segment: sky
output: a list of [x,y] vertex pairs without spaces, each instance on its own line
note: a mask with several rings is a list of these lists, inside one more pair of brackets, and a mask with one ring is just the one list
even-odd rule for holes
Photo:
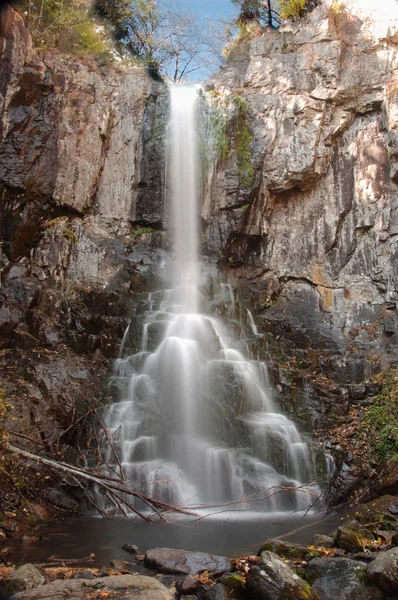
[[233,13],[234,9],[231,0],[179,0],[180,4],[188,6],[191,10],[193,12],[197,13],[199,16],[204,17],[208,16],[213,17],[218,15],[229,16]]

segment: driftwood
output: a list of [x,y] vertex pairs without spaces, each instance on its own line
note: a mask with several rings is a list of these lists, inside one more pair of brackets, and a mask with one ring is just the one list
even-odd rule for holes
[[[107,513],[97,505],[89,488],[81,484],[81,480],[90,484],[95,484],[109,500],[112,505],[126,516],[128,516],[126,509],[128,509],[137,516],[148,522],[152,522],[157,519],[166,520],[162,513],[169,512],[176,512],[187,515],[194,516],[198,515],[190,510],[168,504],[146,496],[136,491],[129,489],[122,480],[113,479],[108,476],[102,476],[101,474],[91,472],[86,469],[44,457],[27,451],[8,443],[2,444],[2,450],[12,454],[16,454],[35,463],[42,464],[55,470],[73,477],[83,488],[87,499],[102,516],[107,517]],[[151,513],[143,513],[136,508],[127,500],[123,496],[135,498],[139,499],[150,509]]]

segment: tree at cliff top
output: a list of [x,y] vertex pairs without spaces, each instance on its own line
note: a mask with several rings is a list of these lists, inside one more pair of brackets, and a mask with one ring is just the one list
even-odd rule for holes
[[129,55],[143,61],[155,76],[165,76],[175,83],[179,82],[200,72],[202,78],[221,64],[222,58],[222,45],[226,42],[214,31],[215,25],[202,25],[196,15],[178,5],[172,0],[165,1],[147,0],[96,0],[95,7],[97,12],[110,26],[119,54],[125,57]]
[[65,52],[76,54],[100,54],[107,51],[106,40],[95,19],[95,15],[90,0],[17,0],[14,5],[24,16],[36,47],[46,49],[58,49]]
[[244,29],[252,24],[257,24],[261,26],[276,27],[280,25],[283,20],[290,18],[298,17],[302,16],[306,13],[310,3],[315,4],[310,0],[232,0],[233,4],[239,8],[239,15],[237,19],[237,23],[240,28]]

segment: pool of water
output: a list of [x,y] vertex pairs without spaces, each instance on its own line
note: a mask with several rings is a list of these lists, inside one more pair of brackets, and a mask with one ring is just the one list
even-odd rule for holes
[[131,554],[121,548],[125,543],[138,546],[141,552],[158,547],[166,547],[207,552],[234,557],[250,554],[256,554],[260,546],[269,538],[280,537],[288,541],[306,544],[310,544],[314,533],[328,534],[340,524],[340,518],[329,516],[323,519],[321,515],[304,515],[280,513],[268,514],[231,512],[195,520],[184,517],[175,517],[169,522],[152,524],[141,521],[129,521],[125,519],[78,518],[44,528],[34,533],[44,538],[34,542],[26,540],[7,544],[11,549],[11,561],[17,565],[28,562],[39,563],[47,563],[57,559],[84,559],[94,552],[96,559],[90,566],[108,565],[111,559],[131,560]]

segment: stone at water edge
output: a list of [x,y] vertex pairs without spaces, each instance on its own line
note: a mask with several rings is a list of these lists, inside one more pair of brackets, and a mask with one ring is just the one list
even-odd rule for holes
[[306,578],[312,582],[313,590],[318,593],[321,600],[383,600],[384,596],[381,590],[366,579],[366,564],[346,558],[333,558],[325,557],[320,559],[313,559],[309,564],[306,571]]
[[92,580],[57,580],[47,584],[39,586],[33,590],[29,590],[16,594],[13,598],[13,600],[63,600],[67,599],[72,600],[86,600],[89,596],[97,598],[109,596],[118,600],[170,600],[170,592],[167,588],[154,578],[145,576],[122,575],[103,578],[96,578]]
[[390,593],[398,593],[398,548],[393,548],[385,552],[379,553],[373,562],[367,567],[367,576],[384,591]]
[[128,552],[135,553],[133,554],[137,554],[139,553],[139,549],[138,546],[129,544],[124,544],[122,547],[122,549]]
[[259,566],[252,567],[246,581],[246,588],[249,600],[321,600],[309,584],[302,579],[276,554],[265,550],[261,554]]
[[326,548],[333,548],[334,546],[335,541],[333,537],[325,535],[319,534],[314,534],[312,538],[312,543],[314,546]]
[[146,566],[153,568],[163,573],[192,575],[207,571],[214,573],[223,573],[231,570],[232,566],[231,562],[228,558],[216,555],[199,552],[194,552],[177,549],[163,548],[157,548],[146,552],[145,557],[145,562]]
[[273,539],[270,539],[261,546],[257,554],[259,556],[265,551],[273,552],[279,556],[290,559],[302,559],[308,561],[312,559],[326,554],[326,551],[311,548],[300,544],[288,542],[277,538]]
[[12,572],[4,583],[4,588],[6,593],[11,596],[19,592],[36,588],[48,582],[48,578],[44,571],[32,564],[28,563],[23,565]]

